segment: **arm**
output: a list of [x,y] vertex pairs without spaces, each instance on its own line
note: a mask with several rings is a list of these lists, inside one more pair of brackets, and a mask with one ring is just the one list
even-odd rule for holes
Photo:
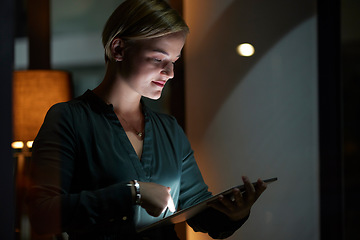
[[[243,195],[238,188],[233,189],[232,195],[232,199],[224,196],[220,195],[217,201],[210,203],[211,208],[196,216],[188,221],[195,226],[194,231],[209,232],[209,234],[212,238],[221,239],[229,237],[246,222],[250,214],[251,207],[266,188],[267,184],[259,179],[255,188],[246,176],[242,178],[246,189],[246,191]],[[207,231],[206,229],[211,229],[211,231]],[[215,232],[214,229],[218,229]]]
[[31,182],[28,192],[28,201],[30,220],[35,231],[42,234],[48,233],[53,234],[65,231],[79,231],[90,228],[105,225],[127,216],[129,221],[132,215],[132,207],[133,201],[130,188],[124,183],[119,183],[95,190],[86,188],[79,192],[72,192],[72,182],[74,174],[80,174],[76,168],[77,153],[76,149],[77,143],[76,128],[74,125],[72,113],[67,104],[58,104],[50,109],[34,143],[32,160],[31,161]]
[[[234,201],[219,195],[219,202],[211,204],[211,208],[208,209],[187,221],[190,226],[196,231],[199,231],[207,233],[213,238],[227,238],[245,223],[249,216],[251,207],[257,199],[266,188],[266,184],[259,180],[256,189],[253,186],[247,178],[243,178],[248,194],[243,197],[238,189],[233,189]],[[183,133],[180,132],[184,139],[183,143],[183,152],[185,157],[183,161],[183,168],[180,198],[181,207],[186,208],[212,196],[203,180],[200,172],[196,163],[189,143]]]
[[251,208],[256,201],[265,190],[268,185],[259,178],[257,182],[255,187],[246,176],[242,177],[245,187],[245,192],[243,195],[239,189],[235,188],[232,193],[233,198],[231,199],[220,195],[217,202],[211,202],[210,206],[226,215],[233,221],[238,221],[248,217],[250,213]]
[[[213,238],[217,239],[220,238],[225,238],[231,235],[246,222],[248,216],[237,221],[233,221],[224,213],[219,211],[214,208],[209,208],[196,216],[188,220],[187,223],[192,227],[194,231],[198,231],[206,233]],[[207,187],[203,181],[201,174],[193,157],[192,156],[188,159],[184,163],[183,179],[182,190],[184,186],[184,193],[179,200],[183,203],[181,208],[185,208],[195,204],[210,197],[211,197],[211,193],[207,191]]]

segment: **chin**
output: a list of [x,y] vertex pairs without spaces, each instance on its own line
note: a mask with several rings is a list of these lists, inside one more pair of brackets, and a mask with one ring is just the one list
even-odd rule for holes
[[158,92],[160,93],[156,93],[144,95],[142,96],[153,100],[157,100],[161,97],[162,93],[163,92]]
[[158,100],[161,96],[162,95],[158,96],[150,96],[152,97],[145,96],[143,96],[152,100]]

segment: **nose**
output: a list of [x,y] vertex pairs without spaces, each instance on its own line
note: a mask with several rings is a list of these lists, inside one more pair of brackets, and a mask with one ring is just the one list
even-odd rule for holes
[[174,66],[172,62],[170,62],[166,64],[163,68],[161,72],[163,74],[169,77],[170,79],[174,77]]

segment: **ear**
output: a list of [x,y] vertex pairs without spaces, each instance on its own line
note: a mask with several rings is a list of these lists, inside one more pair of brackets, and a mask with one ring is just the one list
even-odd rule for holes
[[124,41],[120,38],[114,38],[111,44],[111,51],[113,59],[117,62],[122,61],[124,57],[124,50],[125,46]]

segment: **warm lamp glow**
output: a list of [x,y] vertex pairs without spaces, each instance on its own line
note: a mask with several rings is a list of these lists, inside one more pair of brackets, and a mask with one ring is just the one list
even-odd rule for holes
[[12,143],[11,146],[13,149],[22,149],[24,147],[24,143],[21,141],[16,141]]
[[70,100],[71,96],[71,84],[68,72],[49,70],[30,70],[28,71],[15,71],[13,77],[13,137],[14,141],[21,141],[25,142],[34,140],[48,110],[52,105],[56,103]]
[[31,147],[32,149],[33,141],[27,141],[26,146],[30,149]]
[[244,44],[240,44],[237,48],[237,51],[239,55],[248,57],[253,55],[255,51],[254,47],[251,44],[247,43],[242,43]]

